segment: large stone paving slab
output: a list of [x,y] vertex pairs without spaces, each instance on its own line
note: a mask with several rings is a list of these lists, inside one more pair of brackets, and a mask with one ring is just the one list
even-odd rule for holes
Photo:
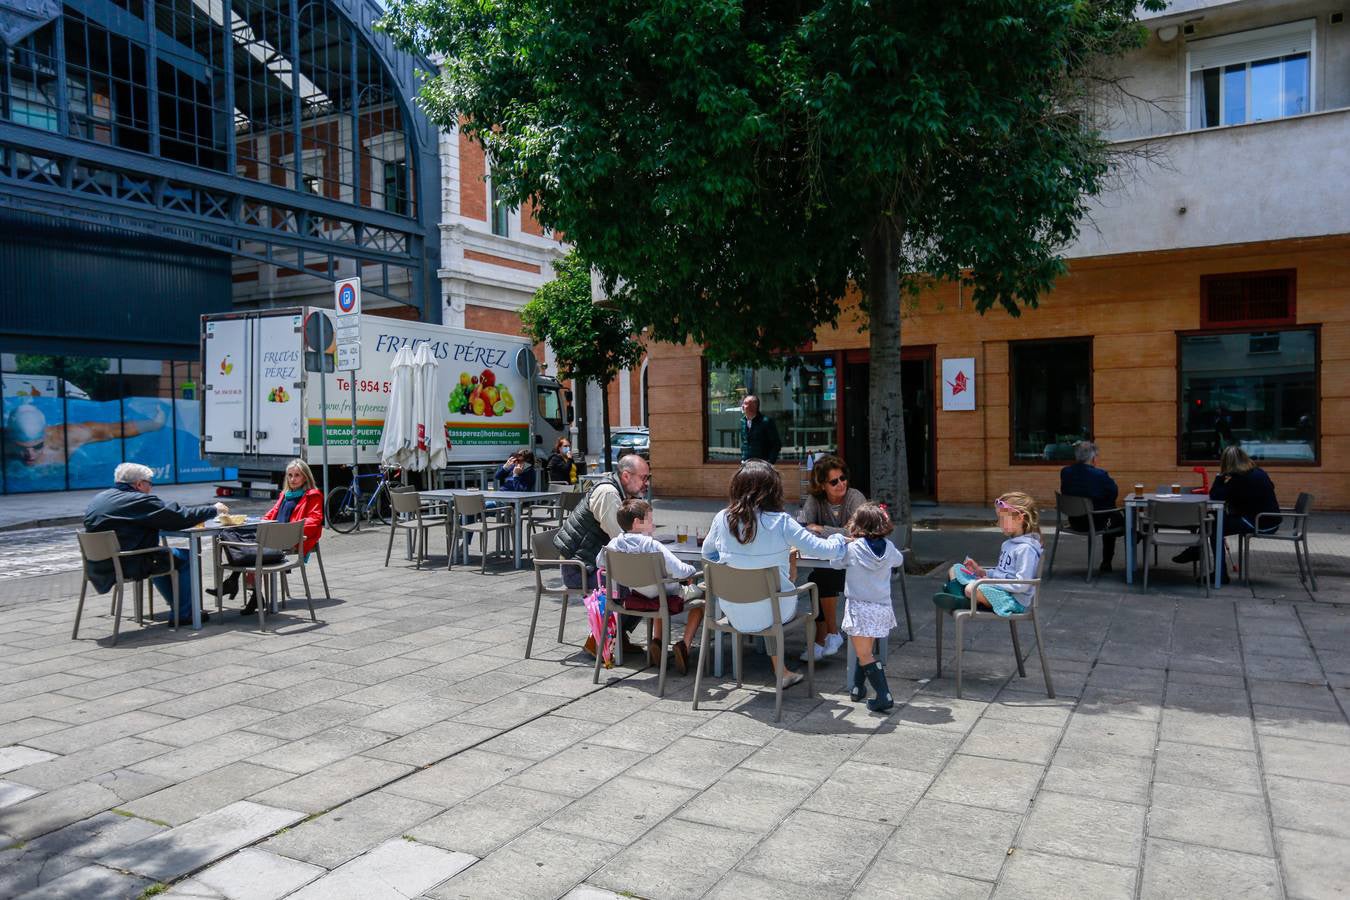
[[161,881],[168,881],[190,872],[279,830],[292,825],[305,817],[301,812],[241,801],[102,857],[99,862],[111,868],[123,869]]

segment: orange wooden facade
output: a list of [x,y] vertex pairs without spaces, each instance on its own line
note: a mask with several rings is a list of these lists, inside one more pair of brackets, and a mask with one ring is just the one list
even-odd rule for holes
[[[1093,433],[1101,451],[1100,461],[1126,492],[1136,480],[1150,485],[1199,482],[1190,465],[1178,465],[1178,333],[1201,328],[1200,276],[1277,269],[1296,269],[1296,324],[1320,327],[1318,394],[1319,398],[1320,462],[1316,465],[1262,464],[1274,480],[1281,502],[1290,506],[1300,490],[1315,494],[1319,509],[1350,509],[1350,236],[1078,260],[1039,307],[1014,318],[999,310],[981,316],[953,285],[928,292],[904,312],[902,345],[935,349],[935,392],[943,358],[976,358],[976,411],[935,413],[936,500],[947,504],[984,504],[1008,489],[1029,490],[1043,505],[1052,505],[1062,462],[1010,463],[1009,341],[1092,337]],[[668,496],[722,496],[735,463],[704,463],[702,360],[695,346],[651,345],[648,395],[653,467],[660,492]],[[866,348],[869,335],[858,332],[853,298],[837,329],[821,329],[813,350]],[[796,495],[799,478],[793,465],[782,465],[789,494]]]

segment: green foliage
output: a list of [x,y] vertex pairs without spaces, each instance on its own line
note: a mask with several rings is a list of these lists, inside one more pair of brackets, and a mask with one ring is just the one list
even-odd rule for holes
[[527,335],[537,342],[546,340],[552,348],[558,363],[560,377],[566,379],[592,380],[604,386],[622,370],[635,366],[641,361],[643,347],[635,337],[637,330],[621,305],[595,303],[592,298],[590,268],[575,250],[554,264],[555,278],[541,287],[521,310],[521,318]]
[[835,323],[846,286],[899,270],[901,292],[917,290],[919,276],[963,281],[978,309],[1032,307],[1064,268],[1056,253],[1074,237],[1088,197],[1100,190],[1109,171],[1108,149],[1091,124],[1095,92],[1109,77],[1103,65],[1142,39],[1133,0],[802,0],[793,3],[749,0],[393,0],[384,27],[401,47],[446,60],[420,99],[434,120],[446,126],[459,123],[492,157],[494,183],[508,203],[533,198],[540,222],[567,235],[629,314],[659,340],[700,342],[716,360],[760,364],[813,338],[817,325]]
[[23,374],[61,377],[89,392],[93,391],[98,384],[100,378],[108,372],[110,360],[103,357],[83,357],[73,356],[63,357],[28,354],[17,354],[15,360],[15,371]]
[[165,892],[170,888],[166,883],[156,883],[144,889],[138,896],[138,900],[147,900],[152,897],[159,895]]

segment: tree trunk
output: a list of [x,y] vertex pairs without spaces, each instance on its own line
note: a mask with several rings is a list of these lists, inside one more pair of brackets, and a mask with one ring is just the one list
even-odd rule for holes
[[881,216],[868,242],[866,299],[869,318],[870,348],[869,381],[869,427],[871,482],[871,500],[887,504],[896,527],[903,531],[911,521],[911,510],[900,369],[901,346],[900,281],[897,225],[889,216]]
[[603,427],[603,437],[604,471],[609,472],[613,470],[611,443],[610,409],[608,389],[609,381],[599,382],[601,388],[603,417],[602,421]]

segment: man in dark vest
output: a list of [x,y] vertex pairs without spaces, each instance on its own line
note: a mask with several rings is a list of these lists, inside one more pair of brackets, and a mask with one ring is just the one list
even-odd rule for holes
[[777,463],[781,449],[781,440],[773,420],[759,413],[760,403],[756,395],[747,395],[742,402],[741,407],[744,416],[742,431],[742,462],[751,459],[761,459],[772,464]]
[[[634,452],[618,460],[615,472],[594,484],[583,502],[578,504],[565,520],[554,539],[554,545],[563,557],[580,561],[586,566],[586,590],[593,590],[596,586],[595,560],[599,552],[611,539],[622,533],[617,517],[619,507],[624,500],[643,496],[651,480],[650,469],[646,460]],[[570,587],[582,588],[580,577],[573,567],[563,567],[564,582]],[[643,649],[630,643],[625,635],[624,653],[642,653]],[[628,632],[638,620],[634,617],[623,617],[624,631]],[[593,638],[587,638],[586,651],[594,655],[595,647]]]
[[[192,527],[229,510],[224,503],[184,507],[164,501],[151,493],[153,469],[136,463],[121,463],[114,472],[115,486],[94,496],[87,508],[84,522],[87,532],[111,531],[116,533],[121,551],[158,548],[160,530],[179,530]],[[179,582],[179,622],[190,621],[192,605],[189,559],[187,550],[162,548],[160,552],[130,557],[122,561],[123,575],[130,579],[153,575],[152,582],[168,603],[172,601],[172,585],[169,580],[170,554]],[[111,559],[89,564],[90,581],[99,593],[105,593],[115,585],[115,575]],[[210,618],[204,611],[202,621]]]

